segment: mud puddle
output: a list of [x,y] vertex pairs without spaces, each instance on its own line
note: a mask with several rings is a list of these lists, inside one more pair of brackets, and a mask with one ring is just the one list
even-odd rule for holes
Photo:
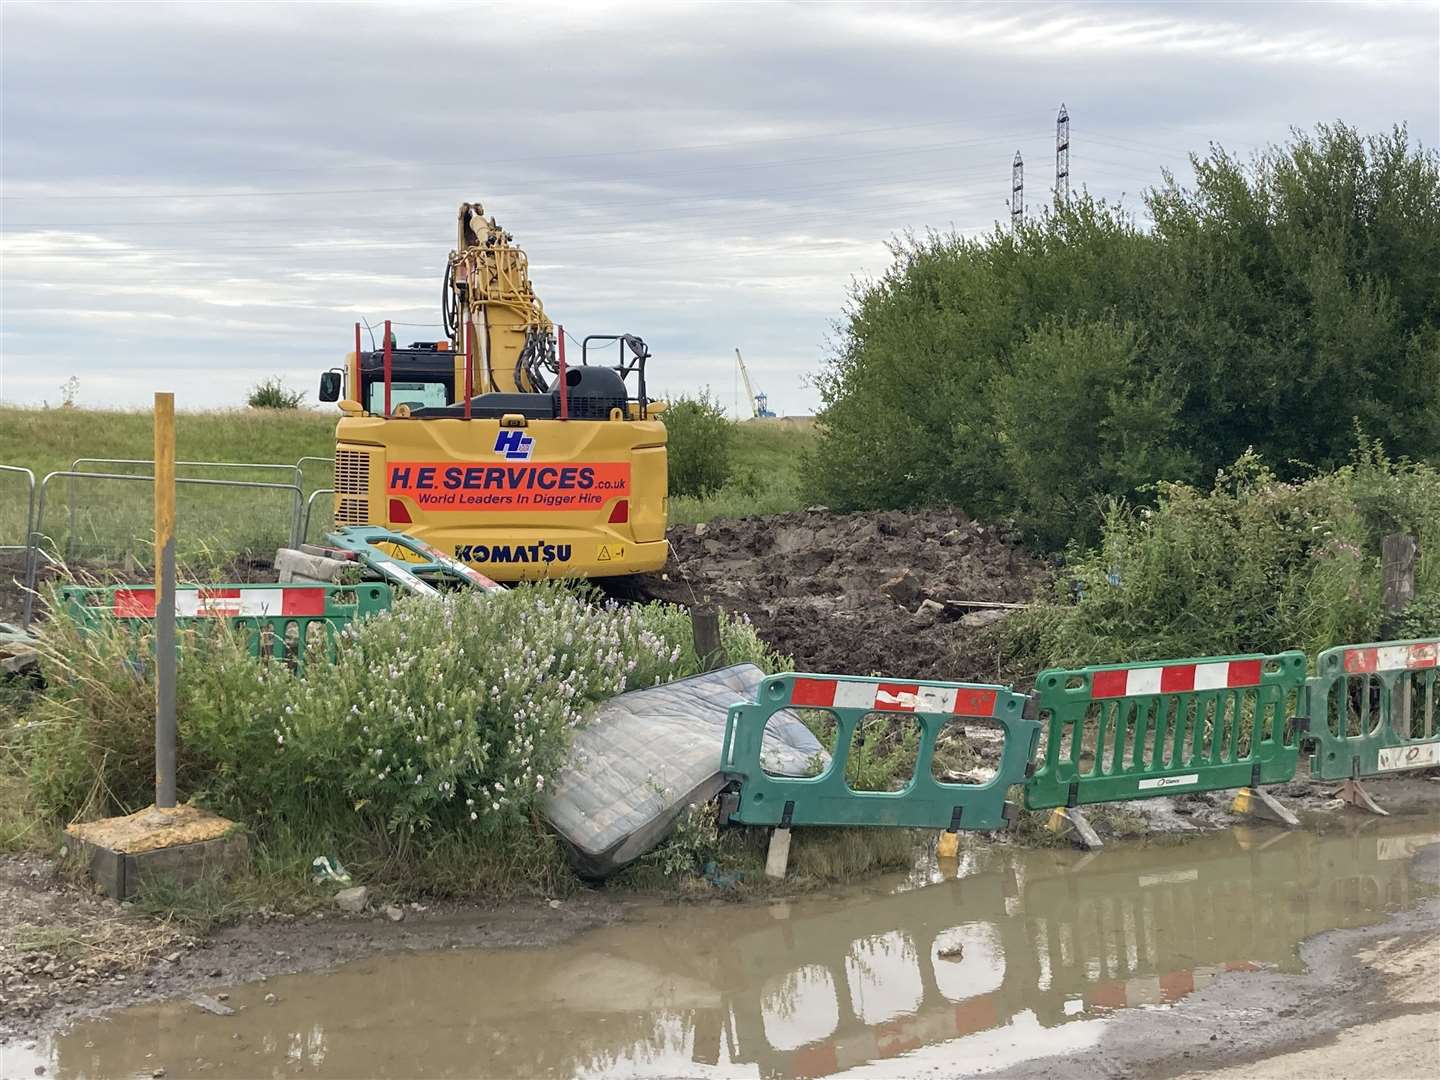
[[33,1045],[0,1047],[0,1075],[74,1077],[167,1076],[730,1076],[815,1077],[856,1070],[858,1075],[978,1074],[1094,1045],[1126,1010],[1167,1007],[1231,971],[1300,971],[1297,943],[1323,930],[1373,925],[1433,893],[1407,872],[1411,854],[1440,838],[1432,818],[1356,825],[1324,835],[1246,828],[1175,843],[1115,847],[1090,856],[1066,850],[1018,850],[975,844],[958,861],[824,897],[760,903],[644,906],[629,923],[591,931],[565,946],[378,956],[320,975],[289,976],[231,989],[223,1003],[234,1015],[217,1016],[188,1001],[136,1008]]

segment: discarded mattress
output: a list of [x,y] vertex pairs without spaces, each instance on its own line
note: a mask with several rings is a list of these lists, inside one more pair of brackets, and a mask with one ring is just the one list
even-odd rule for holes
[[[712,799],[726,784],[719,767],[729,706],[754,699],[764,673],[754,665],[744,664],[625,694],[601,703],[576,735],[568,764],[560,773],[544,805],[544,814],[566,843],[577,867],[584,876],[605,877],[656,846],[686,807]],[[773,714],[764,734],[762,761],[768,772],[793,776],[810,774],[816,761],[828,765],[828,754],[798,716],[784,710]]]

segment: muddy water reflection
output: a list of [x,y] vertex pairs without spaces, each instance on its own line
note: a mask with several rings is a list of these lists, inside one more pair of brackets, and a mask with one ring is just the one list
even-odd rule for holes
[[904,1075],[903,1055],[944,1043],[926,1058],[971,1072],[1093,1042],[1113,1009],[1174,1002],[1228,969],[1297,966],[1295,943],[1324,929],[1370,923],[1420,898],[1407,873],[1408,854],[1435,837],[1412,820],[1321,837],[1266,831],[1228,833],[1174,844],[1108,850],[1093,858],[1067,851],[1021,852],[976,844],[967,854],[959,877],[886,894],[876,889],[779,904],[656,908],[633,924],[600,930],[558,948],[440,953],[376,958],[327,975],[286,978],[234,990],[235,1017],[214,1017],[184,1003],[143,1008],[78,1029],[51,1047],[60,1077],[144,1075],[163,1065],[171,1076],[544,1076],[725,1075],[815,1078],[876,1062],[875,1075]]

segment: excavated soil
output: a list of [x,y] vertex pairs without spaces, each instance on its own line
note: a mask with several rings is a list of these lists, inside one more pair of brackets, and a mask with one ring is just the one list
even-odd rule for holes
[[[842,514],[817,509],[759,518],[722,520],[669,529],[672,556],[665,573],[641,577],[624,588],[627,595],[686,604],[705,604],[748,617],[765,643],[793,659],[797,669],[863,675],[979,681],[1009,681],[990,638],[980,631],[1009,613],[976,603],[1025,603],[1044,589],[1053,571],[1000,527],[979,524],[955,509]],[[18,556],[12,566],[0,560],[0,621],[18,622],[23,593],[12,581],[21,576]],[[236,558],[221,576],[230,581],[273,580],[273,570],[265,561]],[[104,581],[127,577],[118,568],[87,565],[71,567],[79,581]],[[47,565],[41,577],[51,581],[56,572]]]
[[1002,529],[976,523],[957,510],[841,514],[818,510],[670,528],[672,557],[665,573],[640,579],[643,596],[684,604],[712,604],[730,613],[747,615],[766,644],[793,658],[797,669],[911,678],[994,681],[1000,674],[1000,660],[980,630],[1007,615],[1006,610],[971,606],[981,602],[1025,603],[1046,587],[1052,572]]

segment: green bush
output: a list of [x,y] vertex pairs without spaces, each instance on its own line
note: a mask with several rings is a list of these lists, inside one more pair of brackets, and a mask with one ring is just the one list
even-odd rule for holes
[[[537,846],[554,845],[537,823],[537,799],[565,760],[571,732],[589,705],[617,693],[698,672],[688,617],[677,607],[600,605],[562,584],[533,586],[492,595],[400,600],[392,611],[347,630],[336,663],[311,662],[300,673],[254,660],[234,634],[216,633],[182,645],[179,675],[180,787],[183,794],[244,823],[264,841],[284,838],[313,854],[339,849],[346,862],[449,851],[459,859],[477,844],[521,858]],[[150,648],[120,629],[83,636],[63,617],[45,627],[46,669],[52,688],[37,701],[27,721],[29,770],[36,804],[54,818],[132,810],[150,801],[153,681],[144,657]],[[775,663],[747,623],[731,620],[722,629],[727,653],[735,662]]]
[[[1014,352],[1012,366],[995,379],[993,389],[1002,461],[1012,485],[1016,520],[1048,547],[1062,547],[1070,540],[1088,540],[1103,496],[1133,493],[1155,478],[1191,475],[1194,459],[1179,446],[1178,394],[1146,363],[1137,326],[1105,319],[1075,324],[1054,321],[1034,330]],[[1064,422],[1036,423],[1036,416],[1064,417]]]
[[702,497],[723,488],[732,475],[736,425],[726,415],[723,407],[706,392],[698,397],[681,397],[670,403],[662,417],[668,432],[669,492],[671,497]]
[[1102,543],[1090,550],[1072,549],[1054,603],[1014,614],[1000,628],[1014,663],[1033,672],[1047,666],[1303,649],[1311,655],[1333,645],[1381,639],[1388,629],[1382,610],[1381,538],[1394,531],[1406,531],[1418,539],[1416,600],[1404,614],[1399,629],[1413,635],[1440,633],[1434,617],[1440,598],[1440,470],[1421,464],[1389,461],[1374,444],[1361,446],[1347,466],[1297,483],[1282,482],[1252,453],[1243,456],[1205,491],[1181,484],[1160,484],[1154,509],[1115,502],[1105,511]]
[[1144,502],[1147,485],[1162,480],[1203,484],[1251,447],[1288,482],[1345,463],[1355,421],[1397,457],[1440,459],[1440,153],[1412,145],[1404,129],[1368,139],[1344,125],[1322,126],[1245,163],[1217,148],[1194,160],[1195,185],[1184,188],[1168,176],[1143,198],[1152,229],[1083,193],[1030,218],[977,239],[938,234],[896,242],[890,270],[853,292],[835,352],[820,375],[820,444],[807,469],[812,498],[838,508],[896,508],[948,502],[987,519],[1016,516],[1049,548],[1093,537],[1108,497]]
[[250,392],[247,398],[247,403],[251,408],[264,409],[279,409],[292,410],[300,408],[305,398],[305,391],[292,390],[285,386],[283,379],[277,376],[266,379],[256,385]]

